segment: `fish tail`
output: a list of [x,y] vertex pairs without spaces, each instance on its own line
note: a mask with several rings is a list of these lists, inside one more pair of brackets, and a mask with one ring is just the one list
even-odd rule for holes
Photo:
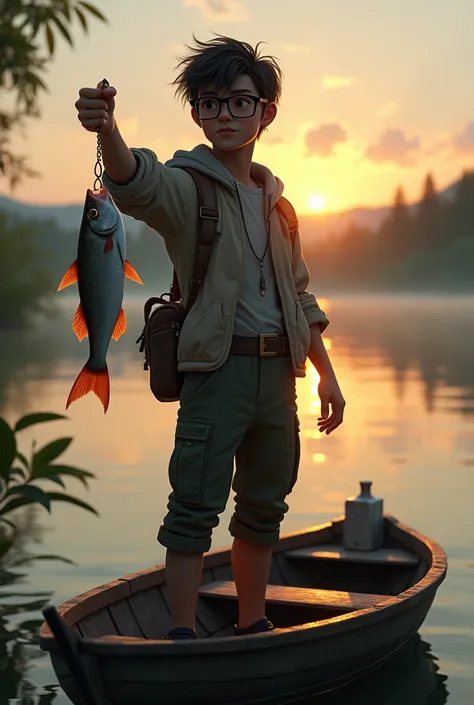
[[107,365],[100,369],[93,369],[90,365],[90,360],[86,363],[77,377],[72,387],[67,400],[66,409],[75,401],[92,391],[100,400],[106,413],[109,404],[110,394],[110,386],[109,375]]

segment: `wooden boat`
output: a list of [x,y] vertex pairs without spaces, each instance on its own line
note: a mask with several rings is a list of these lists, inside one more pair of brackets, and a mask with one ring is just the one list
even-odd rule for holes
[[164,566],[157,566],[107,583],[65,602],[56,609],[47,608],[40,634],[40,647],[49,653],[60,685],[75,705],[262,705],[279,704],[336,688],[369,672],[397,653],[420,628],[447,572],[447,558],[441,546],[387,514],[384,518],[384,547],[370,552],[348,551],[341,546],[344,518],[282,536],[274,550],[267,594],[267,615],[277,628],[269,633],[234,637],[231,630],[237,619],[237,598],[230,565],[230,549],[211,551],[205,557],[197,613],[198,640],[164,641],[170,623]]

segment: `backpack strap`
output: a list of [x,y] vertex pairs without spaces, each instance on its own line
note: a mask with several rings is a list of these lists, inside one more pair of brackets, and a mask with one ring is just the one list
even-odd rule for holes
[[281,196],[277,203],[277,206],[280,212],[288,223],[292,248],[294,247],[295,238],[299,228],[297,216],[295,211],[292,205],[285,197]]
[[[191,279],[185,311],[187,315],[196,300],[210,260],[216,235],[218,221],[220,216],[218,207],[217,192],[215,181],[196,170],[186,167],[181,167],[193,177],[197,188],[198,196],[198,227],[192,279]],[[181,295],[179,283],[175,268],[173,274],[173,281],[170,291],[172,301],[180,301]]]

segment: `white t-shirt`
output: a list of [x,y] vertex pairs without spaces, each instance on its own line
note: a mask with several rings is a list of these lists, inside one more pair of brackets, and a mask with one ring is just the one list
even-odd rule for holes
[[[240,295],[237,306],[235,319],[234,334],[244,336],[254,336],[264,333],[284,333],[285,329],[280,300],[277,288],[269,243],[264,260],[263,273],[265,280],[266,288],[265,297],[260,294],[260,281],[261,271],[260,262],[252,251],[247,238],[244,232],[243,239],[243,276]],[[238,183],[239,193],[247,232],[256,254],[261,258],[265,250],[267,239],[267,226],[265,218],[264,197],[263,189],[250,188]]]

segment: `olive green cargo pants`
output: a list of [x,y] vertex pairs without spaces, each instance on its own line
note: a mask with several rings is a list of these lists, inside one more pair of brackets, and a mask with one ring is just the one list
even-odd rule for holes
[[235,493],[235,510],[229,526],[231,535],[249,543],[270,546],[278,543],[280,524],[289,507],[284,498],[291,492],[297,477],[300,454],[299,427],[296,404],[295,381],[290,357],[261,357],[257,355],[230,355],[222,367],[212,372],[190,372],[185,375],[175,435],[175,445],[169,462],[169,477],[172,491],[169,497],[168,512],[158,533],[158,542],[175,551],[204,553],[210,549],[212,530],[219,524],[219,515],[225,510],[231,487]]

